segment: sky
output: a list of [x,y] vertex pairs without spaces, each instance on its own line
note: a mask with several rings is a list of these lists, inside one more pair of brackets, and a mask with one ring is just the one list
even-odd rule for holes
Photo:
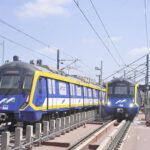
[[[71,60],[79,59],[72,67],[72,69],[64,70],[71,74],[77,74],[94,78],[97,80],[96,76],[100,72],[95,70],[95,66],[100,67],[101,61],[103,61],[103,79],[117,70],[124,66],[124,62],[128,64],[149,51],[146,45],[145,22],[144,17],[145,13],[144,8],[144,0],[92,0],[109,34],[111,39],[117,48],[121,56],[121,60],[107,36],[91,5],[90,0],[76,0],[78,4],[86,15],[102,39],[109,49],[114,58],[116,59],[120,66],[120,68],[113,60],[108,51],[97,37],[86,21],[73,1],[74,0],[0,0],[0,19],[28,34],[46,43],[49,47],[41,44],[10,28],[0,22],[0,43],[5,42],[5,60],[12,60],[13,55],[18,55],[21,60],[27,62],[33,60],[42,59],[44,64],[54,67],[56,67],[56,50],[60,48],[60,59]],[[21,44],[30,49],[28,50],[12,43],[1,36]],[[148,26],[150,23],[150,16],[148,12],[150,12],[150,2],[147,1]],[[60,69],[73,62],[71,61],[66,61],[60,65]],[[2,62],[2,45],[0,45],[0,65]],[[47,56],[45,57],[31,51],[31,49]],[[148,27],[148,34],[150,29]]]

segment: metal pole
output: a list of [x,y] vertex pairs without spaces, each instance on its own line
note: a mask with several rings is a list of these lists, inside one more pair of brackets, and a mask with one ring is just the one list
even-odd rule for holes
[[5,53],[4,52],[4,40],[2,43],[2,49],[3,53],[2,58],[2,64],[4,64],[4,57]]
[[60,52],[58,48],[57,53],[57,70],[59,70],[60,58],[59,59],[60,55]]
[[146,80],[146,96],[147,104],[149,105],[150,104],[149,97],[149,93],[148,95],[149,91],[149,55],[147,55],[147,61],[146,65],[147,69]]
[[103,83],[103,62],[101,60],[101,68],[100,70],[101,80],[100,84],[102,87]]
[[[101,104],[100,102],[99,112],[99,116],[101,120],[102,118],[102,92],[101,90],[100,100]],[[101,89],[103,85],[102,76],[103,66],[103,62],[101,61],[100,75],[100,83]]]

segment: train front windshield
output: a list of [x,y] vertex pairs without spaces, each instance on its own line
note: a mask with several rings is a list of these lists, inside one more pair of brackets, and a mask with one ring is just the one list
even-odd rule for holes
[[0,75],[0,94],[18,94],[24,92],[28,92],[30,91],[33,77],[33,75],[26,74],[26,75],[23,74],[16,71],[16,74],[15,72],[11,72]]
[[134,95],[134,86],[127,84],[111,84],[113,85],[109,85],[108,88],[108,94],[111,98],[111,96],[116,97],[133,97]]
[[0,79],[0,89],[8,89],[13,88],[11,89],[15,88],[13,89],[18,88],[19,88],[20,76],[18,75],[3,75],[5,76],[1,76]]

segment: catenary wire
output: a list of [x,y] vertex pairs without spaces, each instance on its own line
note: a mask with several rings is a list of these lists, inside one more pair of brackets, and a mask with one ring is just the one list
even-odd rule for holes
[[125,65],[125,63],[120,53],[119,52],[118,48],[117,47],[111,38],[109,33],[108,30],[107,30],[105,25],[102,19],[95,6],[93,2],[91,1],[93,0],[90,0],[90,2],[98,18],[101,23],[104,30],[107,36],[115,50],[119,57],[122,63]]
[[39,53],[38,54],[47,58],[53,61],[57,62],[55,59],[51,58],[48,56],[35,50],[24,45],[17,42],[6,37],[7,36],[0,35],[0,37],[10,42],[23,48],[33,52],[35,53]]
[[122,68],[118,70],[114,73],[103,79],[106,80],[111,77],[118,73],[119,73],[127,68],[135,63],[139,61],[145,57],[150,54],[150,52],[140,57],[129,64]]
[[147,0],[144,0],[144,4],[145,14],[145,25],[146,37],[146,41],[147,47],[149,50],[149,38],[148,29],[148,25],[147,12]]
[[106,49],[114,61],[117,65],[118,66],[120,67],[120,65],[115,58],[108,47],[107,46],[103,40],[94,27],[90,21],[84,13],[78,3],[74,0],[73,0],[75,4],[85,19],[96,35]]
[[[16,31],[20,33],[33,40],[40,44],[49,48],[51,48],[55,51],[59,49],[60,48],[53,47],[55,46],[50,46],[50,45],[43,41],[38,39],[35,37],[31,35],[16,27],[12,25],[0,18],[0,23],[1,23]],[[72,58],[75,58],[69,54],[68,54],[65,52],[61,50],[61,52],[68,56]]]

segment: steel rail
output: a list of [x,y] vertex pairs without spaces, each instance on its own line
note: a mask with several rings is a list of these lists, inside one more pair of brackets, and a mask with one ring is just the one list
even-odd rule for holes
[[113,140],[109,146],[110,147],[106,150],[116,150],[119,146],[125,135],[131,123],[131,121],[127,121],[123,127],[121,128],[119,132]]
[[104,127],[111,122],[110,120],[106,122],[102,125],[102,126],[98,128],[86,136],[82,138],[77,142],[70,146],[67,150],[72,150],[76,148],[80,145],[87,140],[94,134],[99,131]]

